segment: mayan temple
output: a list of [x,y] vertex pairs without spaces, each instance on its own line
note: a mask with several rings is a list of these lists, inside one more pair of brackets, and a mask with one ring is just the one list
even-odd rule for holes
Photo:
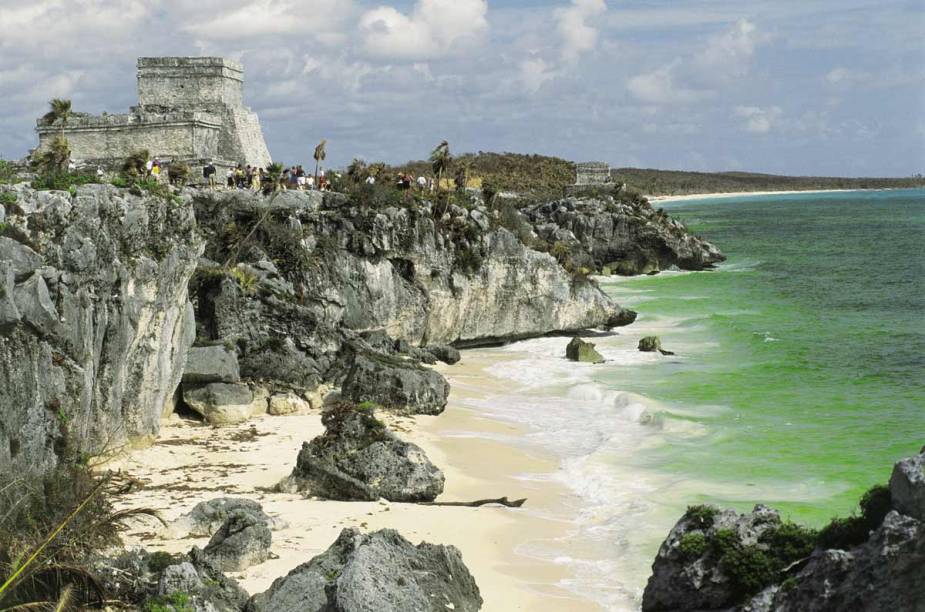
[[44,149],[57,135],[68,139],[72,160],[79,164],[116,165],[136,150],[146,149],[152,157],[168,161],[182,161],[194,167],[212,162],[219,166],[230,166],[240,163],[266,167],[271,160],[256,114],[243,105],[244,68],[239,63],[218,57],[146,57],[137,60],[138,104],[127,113],[94,115],[75,113],[64,122],[50,123],[43,119],[38,119],[39,150]]

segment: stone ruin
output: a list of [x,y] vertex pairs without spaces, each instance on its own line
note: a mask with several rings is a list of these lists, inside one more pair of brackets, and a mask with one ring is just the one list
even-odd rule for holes
[[576,180],[575,184],[566,187],[566,195],[579,195],[590,192],[606,190],[615,190],[618,186],[613,180],[609,164],[602,162],[583,162],[576,164]]
[[38,119],[39,151],[45,150],[57,135],[68,139],[72,161],[80,166],[96,165],[108,168],[118,167],[133,152],[146,148],[151,157],[166,161],[181,161],[195,169],[211,162],[220,167],[230,167],[241,163],[265,168],[271,161],[256,114],[243,105],[243,68],[239,63],[218,57],[147,57],[137,59],[138,105],[130,108],[129,114],[97,114],[73,113],[66,122]]

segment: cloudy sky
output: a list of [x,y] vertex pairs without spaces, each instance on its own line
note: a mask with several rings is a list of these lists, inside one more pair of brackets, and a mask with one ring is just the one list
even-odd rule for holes
[[605,160],[615,165],[704,170],[751,170],[797,174],[904,176],[925,170],[925,17],[922,0],[385,0],[157,0],[0,0],[0,157],[19,158],[35,145],[34,122],[52,97],[71,97],[76,111],[125,112],[135,101],[135,57],[146,55],[223,55],[245,63],[247,104],[258,112],[273,158],[286,162],[306,161],[319,138],[328,138],[329,162],[339,166],[354,157],[395,162],[423,157],[440,139],[447,138],[455,151],[510,151],[552,154],[576,160]]

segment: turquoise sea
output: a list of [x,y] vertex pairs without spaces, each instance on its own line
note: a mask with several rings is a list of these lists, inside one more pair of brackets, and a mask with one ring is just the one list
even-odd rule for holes
[[[527,425],[530,435],[510,443],[538,447],[559,457],[561,468],[553,477],[573,493],[558,512],[575,524],[568,541],[531,543],[521,551],[573,566],[576,579],[563,586],[593,597],[608,610],[636,609],[658,545],[689,503],[712,503],[744,510],[759,502],[777,507],[787,518],[817,526],[853,511],[860,495],[872,485],[887,482],[893,463],[925,446],[925,190],[763,196],[678,202],[663,207],[723,250],[729,259],[714,272],[667,272],[651,277],[601,279],[602,287],[624,305],[639,311],[638,323],[595,341],[608,362],[594,367],[563,360],[564,339],[544,338],[489,350],[505,357],[490,373],[509,382],[510,394],[471,402],[477,411]],[[639,353],[635,346],[643,335],[658,335],[675,357]]]

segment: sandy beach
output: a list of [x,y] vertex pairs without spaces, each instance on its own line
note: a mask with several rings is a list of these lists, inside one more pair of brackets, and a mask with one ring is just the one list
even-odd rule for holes
[[[284,521],[287,527],[273,532],[273,552],[277,557],[233,576],[252,594],[265,590],[274,580],[328,548],[343,528],[355,527],[364,531],[392,528],[414,543],[424,541],[457,546],[480,588],[486,610],[601,610],[596,603],[580,599],[556,585],[570,576],[565,566],[521,554],[522,545],[567,536],[569,519],[545,512],[564,491],[543,476],[557,469],[554,461],[490,440],[494,437],[518,434],[514,425],[489,420],[457,403],[468,394],[491,392],[478,387],[480,369],[491,364],[464,362],[441,369],[454,383],[447,412],[437,417],[398,417],[381,415],[397,434],[421,446],[446,475],[446,490],[438,501],[467,501],[504,496],[529,500],[523,509],[435,507],[384,502],[332,502],[266,491],[291,471],[302,443],[323,432],[319,412],[285,416],[263,415],[236,427],[214,428],[175,415],[165,421],[156,444],[112,461],[105,467],[121,471],[145,484],[142,488],[117,498],[118,508],[145,507],[157,510],[167,522],[176,520],[199,502],[223,496],[245,497],[260,502],[267,513]],[[124,535],[128,545],[140,545],[151,551],[185,552],[195,545],[203,548],[208,539],[188,537],[150,521],[136,525]]]

